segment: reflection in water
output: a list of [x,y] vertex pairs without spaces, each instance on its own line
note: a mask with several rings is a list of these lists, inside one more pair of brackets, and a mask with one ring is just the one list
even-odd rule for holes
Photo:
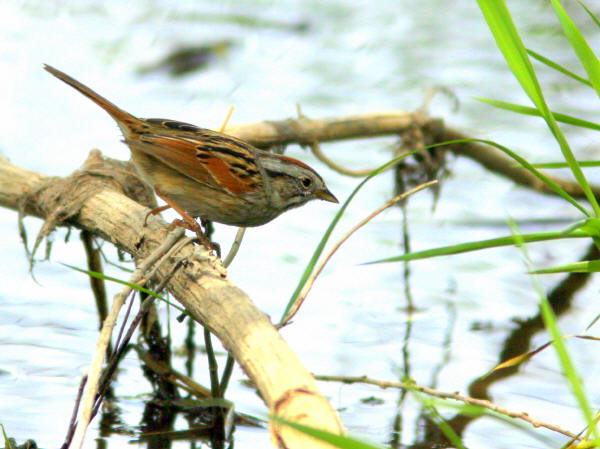
[[[517,328],[511,332],[505,340],[503,348],[499,356],[498,363],[531,351],[531,340],[535,334],[546,329],[540,312],[534,316],[526,320],[519,320]],[[591,277],[591,273],[570,273],[554,288],[547,294],[548,300],[556,316],[559,317],[567,312],[571,306],[575,294],[583,288]],[[469,396],[476,398],[492,400],[488,392],[492,385],[516,374],[521,366],[517,365],[501,369],[474,380],[469,387]],[[458,435],[463,435],[467,425],[478,418],[461,415],[457,415],[447,421]],[[600,253],[595,245],[591,244],[587,252],[580,260],[599,260]],[[439,438],[439,428],[437,430],[431,429]]]
[[[452,443],[441,430],[439,423],[440,417],[434,409],[424,406],[417,420],[417,428],[414,441],[408,445],[402,445],[403,420],[402,415],[405,400],[408,390],[402,389],[397,405],[397,413],[393,423],[393,430],[390,446],[394,448],[404,448],[427,449],[452,447]],[[536,333],[545,329],[541,315],[539,313],[529,319],[518,321],[519,325],[505,340],[503,348],[500,354],[498,363],[531,351],[531,340]],[[581,290],[590,278],[590,273],[571,273],[549,292],[548,300],[558,318],[570,309],[575,294]],[[488,392],[490,387],[494,384],[515,375],[519,371],[519,366],[512,366],[497,370],[478,378],[472,382],[469,388],[469,397],[493,401]],[[455,307],[449,304],[449,318],[443,346],[445,350],[442,359],[434,370],[434,374],[430,383],[430,388],[437,388],[437,375],[449,360],[452,333],[456,316]],[[444,420],[459,437],[463,438],[467,426],[480,417],[486,415],[477,414],[470,416],[461,413]],[[403,346],[403,367],[400,373],[400,380],[405,381],[410,378],[410,365],[408,361],[408,345],[410,338],[411,321],[410,317],[407,322],[405,338]],[[580,260],[587,261],[600,259],[600,252],[593,243],[587,252]]]

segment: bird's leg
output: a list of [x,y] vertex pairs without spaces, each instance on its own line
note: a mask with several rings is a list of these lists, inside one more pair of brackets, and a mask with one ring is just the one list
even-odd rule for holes
[[211,221],[205,218],[199,217],[200,224],[203,229],[203,234],[211,241],[212,247],[215,250],[218,257],[221,258],[221,249],[218,243],[212,241],[212,236],[214,232],[214,227]]
[[147,224],[148,217],[151,215],[155,216],[156,215],[162,212],[171,208],[171,206],[167,204],[167,205],[155,208],[151,210],[146,214],[144,222],[144,226],[148,225]]
[[151,213],[156,210],[161,211],[172,207],[184,220],[177,219],[172,222],[172,226],[179,226],[192,231],[195,232],[200,242],[209,249],[213,249],[213,245],[206,237],[197,221],[182,208],[170,198],[163,193],[159,188],[155,186],[155,192],[157,196],[167,203],[167,205],[149,212]]

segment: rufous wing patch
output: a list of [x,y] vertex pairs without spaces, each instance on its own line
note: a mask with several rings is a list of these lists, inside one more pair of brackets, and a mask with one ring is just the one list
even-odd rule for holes
[[224,189],[233,194],[240,194],[253,190],[254,186],[245,179],[240,178],[232,171],[232,167],[219,157],[219,153],[208,150],[203,150],[201,142],[189,137],[175,137],[144,134],[135,139],[135,147],[143,152],[156,158],[172,168],[197,181],[219,189]]

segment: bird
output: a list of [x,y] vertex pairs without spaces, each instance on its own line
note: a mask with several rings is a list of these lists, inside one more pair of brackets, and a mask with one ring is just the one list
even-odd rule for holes
[[264,225],[288,210],[301,206],[314,199],[337,203],[337,198],[330,192],[321,176],[309,166],[297,159],[256,148],[248,143],[229,135],[175,120],[155,118],[139,118],[123,110],[82,83],[52,66],[45,64],[44,69],[91,100],[107,112],[116,122],[131,153],[131,159],[140,176],[167,205],[149,212],[155,214],[172,206],[186,221],[176,220],[178,224],[198,232],[199,228],[196,218],[239,227],[252,227]]

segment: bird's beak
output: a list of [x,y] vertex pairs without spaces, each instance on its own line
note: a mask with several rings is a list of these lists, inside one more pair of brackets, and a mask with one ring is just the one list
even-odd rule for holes
[[336,203],[340,203],[337,199],[330,191],[326,189],[321,189],[323,190],[318,190],[314,192],[314,195],[320,199],[330,202]]

